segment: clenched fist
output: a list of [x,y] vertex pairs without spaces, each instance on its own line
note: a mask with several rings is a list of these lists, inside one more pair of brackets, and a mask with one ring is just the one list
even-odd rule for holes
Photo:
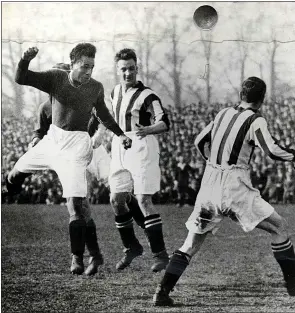
[[21,57],[25,60],[30,61],[35,58],[38,53],[38,51],[39,51],[37,47],[33,47],[28,49],[23,53],[23,57]]
[[128,137],[126,135],[122,134],[120,137],[121,143],[126,150],[130,148],[131,148],[132,144],[132,140]]

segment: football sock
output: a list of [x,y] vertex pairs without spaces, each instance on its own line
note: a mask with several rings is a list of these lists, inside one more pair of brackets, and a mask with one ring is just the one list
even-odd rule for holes
[[127,205],[130,211],[135,222],[143,229],[145,228],[144,222],[145,220],[144,216],[140,208],[137,200],[136,197],[130,194],[129,195],[127,201]]
[[189,264],[191,257],[187,254],[178,250],[176,250],[173,254],[165,271],[165,273],[161,281],[160,285],[169,293],[174,287],[186,268]]
[[22,185],[23,181],[18,183],[13,183],[9,182],[8,177],[9,176],[6,176],[5,181],[7,190],[10,195],[20,194],[18,193],[20,193],[22,189]]
[[71,246],[71,250],[72,254],[80,256],[83,256],[85,249],[86,229],[86,221],[83,219],[78,219],[80,220],[75,220],[70,222],[69,227],[70,238]]
[[161,218],[159,214],[153,214],[146,217],[145,216],[144,222],[145,228],[145,232],[149,242],[152,253],[158,253],[164,250],[166,250],[163,235],[162,226],[162,222]]
[[271,245],[274,256],[281,268],[285,281],[288,281],[289,278],[295,278],[295,255],[293,245],[289,238],[287,240],[281,243],[277,244],[272,243]]
[[135,235],[133,225],[133,220],[131,212],[129,212],[122,215],[115,216],[115,223],[120,235],[123,244],[125,248],[129,248],[133,245],[138,243],[138,241]]
[[86,223],[86,245],[89,251],[90,256],[95,256],[100,253],[100,251],[98,243],[96,231],[96,226],[93,218]]

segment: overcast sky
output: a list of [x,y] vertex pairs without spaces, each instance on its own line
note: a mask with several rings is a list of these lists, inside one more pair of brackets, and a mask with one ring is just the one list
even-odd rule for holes
[[[133,42],[137,39],[133,21],[126,12],[126,7],[133,12],[133,18],[139,22],[143,20],[150,10],[159,15],[168,23],[173,15],[177,15],[179,25],[184,25],[186,20],[192,20],[195,9],[204,4],[211,4],[218,11],[218,22],[211,32],[214,41],[222,41],[240,39],[237,34],[240,30],[244,31],[244,40],[271,41],[273,37],[283,42],[288,41],[294,41],[293,43],[281,44],[276,55],[281,77],[295,87],[295,65],[294,58],[295,52],[295,2],[282,2],[277,2],[89,2],[65,2],[61,3],[51,2],[23,2],[2,3],[2,42],[9,38],[18,40],[21,30],[23,43],[22,49],[36,44],[42,50],[42,54],[52,54],[57,61],[67,60],[71,46],[61,50],[59,44],[43,44],[44,41],[65,41],[69,42],[88,41],[94,42],[100,50],[97,59],[97,64],[100,69],[111,65],[113,60],[112,51],[107,48],[108,41],[112,41],[115,34],[117,41]],[[200,38],[200,32],[194,25],[190,30],[183,34],[180,40],[184,45],[196,45],[196,41]],[[251,50],[255,51],[258,59],[267,58],[265,49],[251,44]],[[258,68],[254,61],[248,62],[247,72],[256,74]],[[230,46],[222,44],[219,49],[225,49],[222,53],[223,57],[230,54]],[[257,18],[262,12],[265,18],[257,24]],[[162,51],[157,50],[157,54],[165,54],[165,44],[161,46]],[[187,72],[198,65],[187,64]],[[215,78],[220,78],[220,71],[216,68]],[[153,35],[156,39],[160,35],[155,28]],[[248,31],[250,25],[254,26],[251,32]],[[101,77],[104,84],[107,77]],[[232,72],[233,81],[236,73]],[[163,42],[168,39],[164,37]],[[252,59],[257,57],[252,55]]]

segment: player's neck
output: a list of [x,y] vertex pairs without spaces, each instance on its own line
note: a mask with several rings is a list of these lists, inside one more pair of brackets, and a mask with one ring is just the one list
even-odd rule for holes
[[68,73],[68,75],[69,81],[72,86],[76,88],[78,88],[83,84],[73,79],[72,75],[72,71]]
[[128,84],[128,85],[124,83],[121,83],[123,90],[126,92],[130,89],[135,87],[137,83],[137,81],[135,81],[132,85]]
[[258,110],[260,107],[261,106],[254,103],[246,103],[248,102],[241,101],[240,105],[238,106],[245,109],[249,109]]

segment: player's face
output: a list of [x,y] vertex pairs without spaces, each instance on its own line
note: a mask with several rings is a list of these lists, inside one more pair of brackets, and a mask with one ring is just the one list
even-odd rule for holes
[[90,80],[94,66],[94,58],[90,58],[85,56],[82,56],[81,58],[74,63],[72,65],[72,79],[82,84],[86,83]]
[[128,59],[130,60],[119,60],[117,63],[117,73],[120,78],[120,82],[126,86],[126,87],[130,87],[136,84],[136,80],[137,72],[138,69],[136,63],[133,59]]

